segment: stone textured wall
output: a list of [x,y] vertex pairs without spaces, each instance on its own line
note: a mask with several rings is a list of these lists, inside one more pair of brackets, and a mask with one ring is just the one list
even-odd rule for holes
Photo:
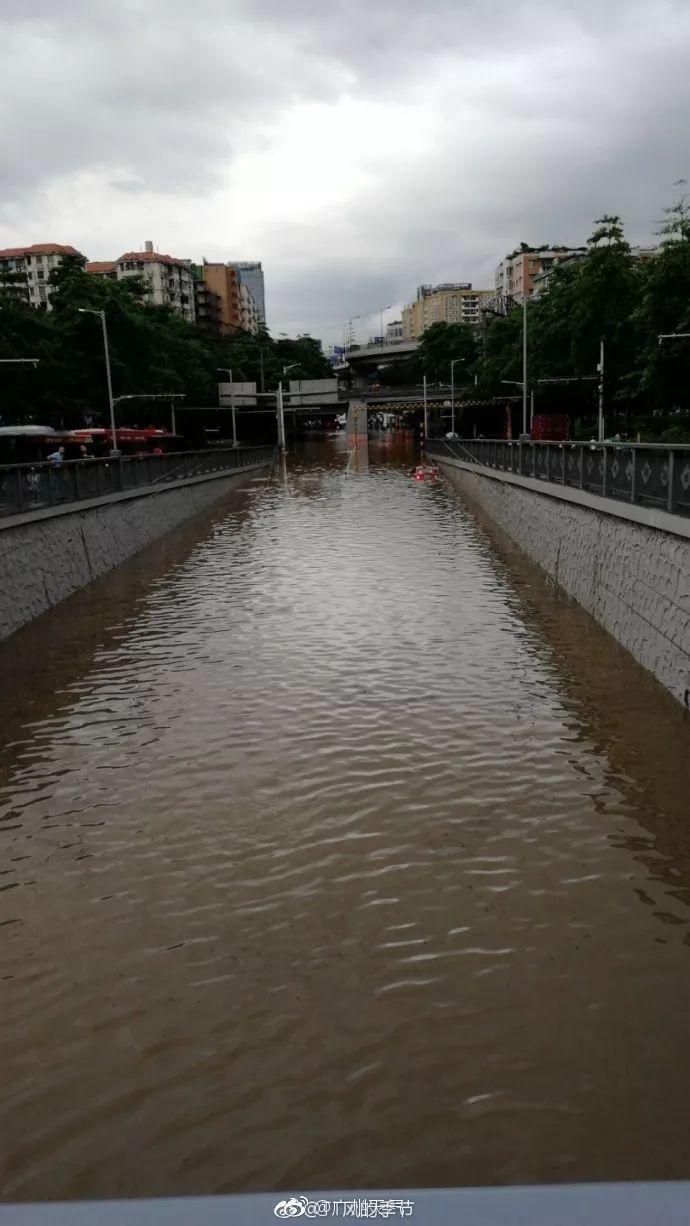
[[120,564],[129,557],[255,475],[255,470],[245,470],[240,474],[203,481],[124,500],[109,502],[90,509],[80,509],[14,526],[4,525],[0,531],[0,639],[4,638],[94,579]]
[[532,559],[550,575],[570,597],[576,600],[681,702],[690,686],[690,540],[544,495],[442,463],[442,469],[454,485],[490,515]]

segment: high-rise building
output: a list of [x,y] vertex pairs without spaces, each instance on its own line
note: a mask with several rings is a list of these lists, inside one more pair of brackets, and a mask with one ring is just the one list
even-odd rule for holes
[[[243,330],[254,334],[258,333],[263,322],[258,306],[249,286],[245,281],[238,270],[240,266],[235,263],[210,263],[205,261],[201,267],[204,281],[219,298],[221,310],[220,330],[222,334],[228,334],[238,330]],[[263,283],[263,274],[261,274],[261,286]]]
[[241,281],[240,284],[240,302],[242,322],[242,326],[244,330],[254,335],[259,332],[261,325],[261,321],[257,306],[251,293],[247,285]]
[[65,257],[75,257],[84,265],[86,261],[84,256],[72,246],[49,243],[43,243],[25,247],[11,248],[0,250],[0,293],[31,306],[50,308],[51,287],[49,281],[50,274],[57,268]]
[[260,324],[265,326],[266,322],[264,275],[261,262],[238,261],[232,264],[236,270],[241,284],[245,285],[253,298]]
[[242,329],[242,311],[239,279],[234,265],[221,263],[211,263],[204,261],[202,268],[204,281],[220,300],[220,329],[222,334],[229,334],[238,330]]
[[481,309],[492,295],[492,291],[472,289],[472,283],[442,283],[435,286],[429,285],[422,285],[417,288],[416,300],[402,309],[402,337],[407,340],[418,340],[429,327],[438,322],[453,323],[463,323],[478,327],[481,321]]
[[196,319],[197,326],[210,335],[216,337],[222,334],[221,320],[222,312],[222,305],[220,297],[206,282],[203,275],[204,271],[203,266],[193,264]]

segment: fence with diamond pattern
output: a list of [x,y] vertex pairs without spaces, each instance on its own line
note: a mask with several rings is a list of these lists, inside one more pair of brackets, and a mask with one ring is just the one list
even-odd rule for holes
[[461,440],[427,439],[426,447],[429,455],[440,459],[449,454],[460,461],[585,490],[612,499],[660,509],[677,515],[690,516],[690,447],[622,443],[520,442],[481,439]]

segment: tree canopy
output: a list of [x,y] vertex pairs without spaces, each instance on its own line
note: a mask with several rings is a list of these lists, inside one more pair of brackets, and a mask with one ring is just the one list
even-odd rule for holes
[[[653,254],[634,252],[627,242],[621,217],[605,214],[596,221],[585,251],[555,263],[547,291],[528,301],[528,389],[535,392],[537,412],[569,413],[579,431],[590,435],[597,410],[598,367],[602,340],[605,353],[604,389],[607,432],[618,430],[667,441],[690,438],[690,340],[676,335],[690,332],[690,201],[684,194],[666,210],[659,226],[660,245]],[[505,384],[522,382],[523,306],[502,315],[485,314],[482,328],[474,332],[455,324],[436,324],[423,335],[416,355],[390,371],[392,382],[420,383],[422,375],[449,383],[451,359],[463,359],[456,369],[456,385],[469,384],[468,397],[488,400],[521,392]],[[659,335],[670,337],[660,344]]]
[[[214,405],[218,403],[217,384],[228,376],[218,371],[231,369],[234,381],[253,381],[271,391],[277,384],[286,365],[296,364],[289,378],[321,378],[332,372],[317,340],[309,336],[274,340],[266,330],[256,336],[241,332],[214,339],[171,309],[146,303],[144,282],[136,277],[118,281],[86,273],[77,259],[68,256],[51,275],[51,311],[33,308],[18,300],[11,286],[0,292],[0,358],[37,358],[39,366],[0,364],[0,425],[34,423],[55,426],[105,425],[107,421],[107,394],[101,325],[97,316],[80,313],[80,308],[106,311],[114,395],[182,393],[189,405]],[[122,424],[158,424],[169,420],[167,408],[152,401],[124,401],[117,415]]]

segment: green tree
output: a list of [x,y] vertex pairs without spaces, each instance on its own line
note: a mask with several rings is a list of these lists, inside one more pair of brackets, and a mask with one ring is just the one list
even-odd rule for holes
[[[646,264],[643,296],[635,319],[644,343],[631,385],[640,405],[655,414],[655,434],[660,438],[686,437],[690,429],[690,341],[673,335],[690,332],[690,202],[686,194],[682,194],[665,212],[658,232],[662,240],[658,253]],[[659,336],[669,337],[660,343]],[[640,419],[643,430],[647,423]]]
[[467,324],[438,322],[430,326],[423,334],[416,352],[414,366],[418,378],[425,375],[429,380],[446,383],[450,382],[451,362],[457,360],[456,377],[459,383],[463,375],[471,372],[478,355],[478,343],[475,331]]
[[[39,367],[0,366],[0,401],[3,424],[33,422],[57,426],[106,425],[108,412],[102,331],[99,320],[91,314],[79,314],[81,308],[106,312],[114,391],[117,396],[170,393],[184,394],[187,405],[217,405],[219,368],[231,368],[235,380],[254,381],[273,391],[286,365],[296,364],[288,377],[309,378],[330,376],[331,370],[318,341],[307,335],[274,341],[266,329],[256,337],[243,332],[214,339],[169,308],[147,303],[145,282],[138,276],[119,281],[86,273],[78,259],[67,257],[51,275],[51,312],[34,310],[4,291],[0,316],[0,357],[38,357]],[[117,419],[124,425],[169,424],[169,404],[134,399],[120,402]]]

